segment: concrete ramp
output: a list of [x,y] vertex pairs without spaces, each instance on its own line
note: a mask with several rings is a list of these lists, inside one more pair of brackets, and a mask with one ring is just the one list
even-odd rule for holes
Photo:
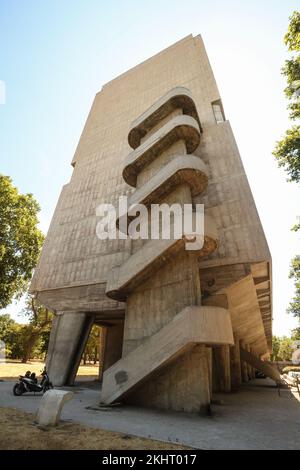
[[274,367],[268,363],[261,360],[251,353],[242,348],[240,348],[241,359],[249,364],[273,380],[277,383],[282,381],[281,378],[280,372]]
[[186,352],[197,344],[218,345],[233,344],[233,338],[230,315],[228,310],[218,307],[213,307],[191,306],[184,309],[178,314],[166,325],[155,334],[147,339],[139,346],[117,362],[114,365],[104,372],[101,398],[101,402],[105,404],[110,404],[121,399],[131,392],[136,386],[140,385],[151,377],[156,372],[179,356]]

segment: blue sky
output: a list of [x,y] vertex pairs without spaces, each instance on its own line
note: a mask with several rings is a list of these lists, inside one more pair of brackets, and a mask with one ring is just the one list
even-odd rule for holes
[[[21,192],[32,192],[41,205],[40,226],[46,232],[62,185],[69,180],[71,171],[70,163],[95,93],[109,80],[189,34],[202,34],[221,94],[227,117],[231,122],[273,257],[274,315],[274,333],[286,334],[297,322],[285,312],[293,291],[293,283],[288,277],[290,259],[299,251],[299,235],[289,231],[299,214],[299,189],[295,184],[287,183],[285,173],[279,169],[271,154],[274,144],[289,126],[283,89],[285,85],[280,69],[288,55],[282,39],[288,24],[288,17],[300,4],[296,1],[268,0],[237,1],[231,0],[171,0],[149,1],[43,0],[0,0],[0,79],[6,83],[6,103],[0,106],[0,172],[11,176]],[[22,306],[19,302],[6,309],[16,318]]]

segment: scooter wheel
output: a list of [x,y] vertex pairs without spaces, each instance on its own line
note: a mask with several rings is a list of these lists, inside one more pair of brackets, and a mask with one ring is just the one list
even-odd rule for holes
[[23,394],[23,390],[19,383],[17,383],[13,388],[13,394],[16,396],[21,396]]

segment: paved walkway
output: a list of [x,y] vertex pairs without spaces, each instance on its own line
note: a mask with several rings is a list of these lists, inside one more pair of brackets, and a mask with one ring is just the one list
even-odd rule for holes
[[[243,386],[239,393],[218,395],[216,398],[224,400],[224,405],[213,405],[213,414],[210,418],[184,413],[167,412],[128,406],[117,407],[99,411],[85,408],[97,405],[99,398],[99,389],[95,387],[87,387],[82,383],[71,389],[75,392],[75,399],[65,405],[62,415],[63,419],[83,423],[90,426],[166,441],[184,444],[200,449],[300,449],[300,404],[294,397],[290,399],[289,392],[282,392],[282,397],[278,396],[276,389],[272,386],[273,382],[266,379],[257,379]],[[0,382],[0,407],[12,407],[31,412],[36,412],[41,397],[29,395],[15,398],[12,393],[13,382]]]

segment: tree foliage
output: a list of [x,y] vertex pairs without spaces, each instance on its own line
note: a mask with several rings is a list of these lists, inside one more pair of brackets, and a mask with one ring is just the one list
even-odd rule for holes
[[281,337],[273,336],[272,347],[273,351],[271,357],[272,361],[290,361],[292,356],[293,351],[292,346],[294,340],[291,338],[285,336]]
[[93,325],[83,354],[83,361],[85,365],[87,361],[91,362],[92,361],[95,365],[99,358],[100,338],[100,327],[96,325]]
[[32,271],[36,265],[44,237],[41,231],[37,228],[38,220],[37,215],[40,209],[38,203],[31,194],[20,194],[8,176],[0,175],[0,308],[4,308],[11,302],[14,297],[18,297],[25,292],[32,275]]
[[[291,15],[288,30],[284,38],[289,51],[297,53],[287,60],[282,70],[283,75],[286,77],[287,85],[285,89],[285,93],[289,101],[288,108],[290,112],[290,119],[297,121],[300,117],[300,29],[300,13],[296,11]],[[277,142],[273,153],[278,162],[279,166],[284,168],[287,172],[289,176],[289,180],[300,183],[300,126],[297,124],[287,131],[281,140]]]
[[29,323],[23,327],[22,334],[22,345],[23,347],[22,362],[25,363],[31,358],[38,343],[39,345],[40,352],[44,352],[46,348],[44,342],[48,343],[49,339],[53,315],[47,308],[39,304],[32,296],[27,296],[26,307],[23,314],[29,318]]
[[297,316],[300,320],[300,255],[298,255],[293,258],[291,265],[289,277],[293,279],[294,279],[295,291],[294,297],[293,298],[290,304],[288,309],[289,313],[292,313],[296,318]]
[[300,12],[294,11],[290,18],[290,21],[287,33],[285,34],[284,39],[285,43],[290,51],[299,51],[300,49]]
[[278,142],[274,153],[276,156],[279,166],[285,168],[289,176],[290,181],[300,182],[300,126],[293,126],[291,129],[287,130],[285,136],[282,140]]
[[5,343],[6,356],[15,359],[21,359],[24,364],[30,359],[35,358],[44,358],[48,345],[53,314],[44,307],[36,304],[36,302],[32,297],[27,297],[26,307],[22,314],[28,317],[29,322],[26,324],[19,324],[12,319],[9,314],[4,314],[0,315],[0,340],[4,341]]
[[[289,20],[290,20],[287,32],[284,37],[284,41],[292,55],[285,63],[282,72],[287,81],[287,86],[285,89],[285,94],[289,101],[288,109],[290,110],[290,119],[297,123],[289,129],[288,129],[282,139],[277,143],[273,153],[280,167],[283,167],[289,176],[289,181],[300,183],[300,126],[297,122],[300,118],[300,12],[294,11]],[[294,257],[291,263],[291,268],[289,277],[294,279],[295,289],[295,293],[287,311],[300,319],[300,255]],[[300,230],[300,224],[299,222],[291,228],[294,232]]]

